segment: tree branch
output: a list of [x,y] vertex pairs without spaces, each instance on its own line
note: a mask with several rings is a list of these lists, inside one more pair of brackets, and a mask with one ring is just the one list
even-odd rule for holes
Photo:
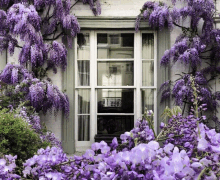
[[52,41],[58,39],[61,35],[65,34],[62,32],[55,37],[51,38],[46,38],[42,40],[48,41]]
[[15,45],[15,46],[15,47],[22,48],[24,47],[17,45]]
[[186,29],[190,31],[190,30],[189,26],[188,28],[180,25],[174,22],[173,23],[174,25],[181,28]]
[[71,9],[80,1],[78,0],[69,8]]

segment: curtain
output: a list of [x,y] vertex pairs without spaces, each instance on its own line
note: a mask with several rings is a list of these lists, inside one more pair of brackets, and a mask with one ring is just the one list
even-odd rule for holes
[[79,89],[78,92],[78,140],[81,141],[89,141],[90,137],[90,114],[90,89]]
[[88,60],[78,60],[78,85],[81,86],[89,86],[90,84],[90,61]]
[[142,111],[143,115],[146,107],[148,109],[146,110],[150,110],[154,111],[154,89],[144,89],[146,90],[142,90]]
[[154,38],[153,34],[143,34],[142,37],[142,59],[154,59]]
[[90,116],[88,115],[78,115],[78,141],[90,141]]
[[[145,86],[153,86],[154,84],[154,38],[153,34],[143,34],[142,37],[142,60],[143,58],[142,65],[143,69],[142,70],[142,85]],[[145,60],[143,59],[147,59],[147,61]]]

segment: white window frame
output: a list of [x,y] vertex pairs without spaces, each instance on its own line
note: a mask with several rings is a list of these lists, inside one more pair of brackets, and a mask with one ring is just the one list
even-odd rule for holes
[[[138,118],[142,118],[142,109],[141,90],[148,89],[154,89],[154,128],[157,133],[157,32],[150,30],[145,30],[139,31],[135,34],[134,30],[129,31],[119,30],[107,30],[109,31],[101,30],[82,30],[81,33],[90,33],[90,86],[78,86],[77,61],[77,38],[75,38],[74,43],[76,48],[75,49],[75,103],[75,123],[74,127],[76,151],[84,151],[89,148],[90,148],[91,144],[95,141],[94,137],[97,132],[97,115],[111,115],[116,113],[97,113],[97,89],[109,88],[116,89],[130,89],[128,88],[134,89],[134,113],[117,113],[117,115],[134,115],[134,125]],[[130,59],[97,59],[97,33],[118,33],[116,32],[130,33],[134,33],[134,58]],[[100,61],[129,61],[129,60],[134,62],[134,86],[97,86],[97,62]],[[78,89],[90,89],[90,141],[78,141]],[[142,59],[142,33],[150,33],[154,34],[154,59],[150,59],[149,61],[154,61],[154,86],[142,86],[142,61],[145,60],[147,61],[149,59]]]

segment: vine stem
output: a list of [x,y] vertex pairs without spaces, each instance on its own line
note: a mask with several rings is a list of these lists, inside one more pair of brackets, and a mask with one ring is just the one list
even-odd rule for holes
[[197,179],[198,180],[200,180],[205,172],[208,168],[204,168],[200,173]]

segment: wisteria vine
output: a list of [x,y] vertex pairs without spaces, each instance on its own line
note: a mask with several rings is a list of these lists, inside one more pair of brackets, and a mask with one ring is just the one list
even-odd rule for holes
[[[73,39],[80,30],[80,26],[76,17],[71,12],[72,7],[81,0],[74,1],[68,0],[65,1],[61,0],[33,0],[29,1],[25,0],[18,0],[14,1],[8,0],[0,0],[0,18],[1,22],[0,31],[0,52],[8,49],[9,52],[12,56],[16,47],[20,49],[19,60],[20,64],[24,65],[29,62],[36,77],[41,78],[46,74],[39,74],[39,69],[46,71],[52,69],[56,74],[58,66],[65,70],[67,65],[67,47],[63,44],[67,44],[71,49],[72,45]],[[101,8],[99,0],[82,0],[83,4],[88,4],[95,15],[99,15],[101,12]],[[57,41],[60,37],[62,39],[62,43]]]
[[182,106],[185,111],[184,112],[190,113],[193,103],[191,100],[193,90],[190,86],[189,79],[190,75],[193,75],[198,86],[199,96],[202,96],[199,100],[199,104],[207,104],[207,110],[211,111],[213,115],[212,118],[216,123],[216,129],[219,124],[218,118],[216,117],[217,107],[219,107],[219,92],[214,92],[210,85],[211,81],[216,80],[216,79],[220,73],[219,59],[220,61],[220,29],[215,29],[214,24],[215,6],[213,0],[183,0],[184,6],[177,6],[177,0],[172,0],[173,7],[169,6],[162,2],[157,2],[149,1],[144,4],[141,10],[141,12],[136,21],[136,30],[138,30],[141,20],[147,20],[152,28],[162,30],[167,27],[171,30],[178,27],[181,31],[175,42],[170,49],[165,51],[161,59],[160,64],[162,66],[167,67],[176,63],[182,63],[186,68],[182,70],[184,72],[179,72],[177,80],[173,82],[169,80],[163,83],[160,88],[162,95],[161,102],[173,97],[176,105]]

